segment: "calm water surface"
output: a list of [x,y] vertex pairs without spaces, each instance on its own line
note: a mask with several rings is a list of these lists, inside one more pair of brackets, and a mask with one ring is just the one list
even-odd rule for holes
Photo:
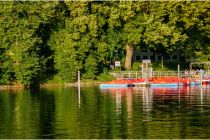
[[34,91],[26,90],[20,90],[0,91],[0,138],[8,139],[11,138],[26,138],[30,139],[41,138],[51,139],[58,138],[94,139],[112,139],[114,138],[127,139],[131,138],[136,139],[151,139],[156,138],[160,139],[179,138],[185,139],[186,138],[192,139],[201,138],[210,138],[210,87],[206,86],[189,87],[176,89],[157,89],[145,88],[101,90],[97,87],[82,88],[79,96],[77,92],[77,88],[72,88],[42,89]]

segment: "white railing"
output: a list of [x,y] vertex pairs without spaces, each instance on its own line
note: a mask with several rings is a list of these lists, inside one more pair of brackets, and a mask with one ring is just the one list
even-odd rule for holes
[[[118,71],[114,72],[111,72],[109,73],[118,79],[137,78],[139,78],[145,77],[147,76],[144,73],[143,76],[141,71]],[[148,73],[148,75],[147,77],[180,77],[193,76],[191,75],[186,75],[185,71],[181,71],[179,72],[179,76],[178,75],[178,71],[155,71]]]
[[109,73],[118,79],[134,78],[138,78],[142,77],[142,72],[138,71],[118,71],[114,72]]

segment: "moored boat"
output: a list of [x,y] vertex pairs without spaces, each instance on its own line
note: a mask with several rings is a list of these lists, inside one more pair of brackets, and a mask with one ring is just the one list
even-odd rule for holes
[[181,83],[150,83],[149,86],[152,87],[179,87],[184,85]]
[[100,88],[102,89],[111,88],[124,88],[133,87],[136,85],[132,84],[124,84],[110,83],[106,83],[104,84],[100,84]]

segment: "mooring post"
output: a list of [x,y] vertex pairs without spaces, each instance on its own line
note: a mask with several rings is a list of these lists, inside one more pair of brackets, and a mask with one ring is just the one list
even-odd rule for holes
[[179,84],[180,80],[180,65],[178,64],[177,68],[178,66],[178,76],[177,74],[178,80],[178,87],[180,83]]
[[129,71],[129,80],[131,78],[130,69]]
[[200,84],[202,87],[203,76],[203,72],[201,72],[200,75]]
[[140,77],[144,78],[143,74],[144,76],[144,67],[143,62],[141,66],[142,70],[141,68],[142,72],[142,76]]
[[148,63],[146,63],[146,85],[148,85]]
[[178,63],[178,78],[180,78],[180,65]]

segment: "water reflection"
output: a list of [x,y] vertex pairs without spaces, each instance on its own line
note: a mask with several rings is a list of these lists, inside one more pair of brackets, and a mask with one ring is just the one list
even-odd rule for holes
[[147,87],[143,88],[143,93],[142,97],[143,96],[142,98],[143,102],[142,100],[143,104],[143,110],[144,116],[143,121],[147,121],[151,120],[151,116],[149,115],[152,113],[150,113],[152,109],[153,97],[152,89],[150,88],[145,88]]
[[97,87],[83,88],[82,87],[79,94],[77,88],[44,89],[33,91],[28,90],[6,91],[0,91],[0,138],[29,138],[27,139],[36,138],[55,138],[100,139],[112,139],[114,138],[127,139],[131,138],[136,139],[144,138],[143,139],[151,138],[165,139],[172,138],[210,138],[210,90],[209,86],[197,86],[193,87],[169,88],[152,88],[144,87],[138,88],[116,89],[101,90]]
[[[193,87],[167,88],[148,88],[146,87],[134,89],[116,89],[106,90],[102,93],[108,93],[120,95],[122,97],[126,96],[127,108],[127,113],[128,113],[127,117],[128,123],[127,122],[128,127],[132,127],[133,131],[136,122],[128,121],[133,120],[136,112],[136,106],[130,107],[134,104],[136,105],[136,97],[139,96],[141,100],[137,100],[142,104],[138,105],[143,107],[137,109],[141,109],[141,117],[142,133],[139,138],[194,138],[194,136],[198,138],[205,138],[206,134],[203,135],[201,132],[193,133],[197,130],[204,131],[201,129],[205,129],[205,131],[209,131],[210,127],[206,127],[208,123],[207,118],[210,118],[209,103],[210,98],[209,97],[209,86],[195,86]],[[155,135],[154,132],[158,132]],[[129,93],[132,91],[132,94]],[[201,127],[205,126],[205,128]]]

